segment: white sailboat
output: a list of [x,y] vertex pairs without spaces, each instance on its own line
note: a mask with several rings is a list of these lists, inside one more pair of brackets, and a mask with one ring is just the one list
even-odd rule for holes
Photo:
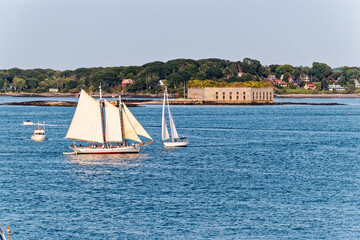
[[[165,147],[183,147],[187,146],[189,140],[185,137],[179,137],[172,117],[169,105],[169,102],[167,88],[165,87],[163,104],[162,117],[162,140]],[[165,115],[165,110],[167,104],[169,121],[170,126],[171,138],[170,137],[167,126]]]
[[[45,124],[40,124],[39,121],[36,125],[38,126],[34,128],[34,132],[32,136],[31,137],[32,140],[37,141],[41,141],[45,140]],[[42,125],[43,125],[43,128],[39,126]]]
[[[70,145],[70,149],[74,151],[75,154],[114,154],[137,153],[140,151],[140,145],[148,144],[154,142],[154,141],[137,120],[119,97],[119,109],[106,100],[102,98],[100,86],[100,100],[98,101],[93,98],[83,90],[81,91],[80,96],[76,110],[70,126],[66,136],[67,139],[97,143],[89,146],[77,146],[74,140],[74,145]],[[151,139],[152,140],[143,144],[138,135]],[[138,143],[129,144],[129,141],[134,141]]]

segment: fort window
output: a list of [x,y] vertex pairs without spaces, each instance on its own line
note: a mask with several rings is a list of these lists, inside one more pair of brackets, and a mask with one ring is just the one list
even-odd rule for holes
[[223,100],[225,100],[225,92],[223,92]]
[[255,98],[255,93],[253,91],[253,101]]
[[230,91],[229,96],[230,102],[232,99],[232,91],[231,93]]
[[239,99],[239,92],[237,92],[236,100],[238,101]]
[[218,100],[218,92],[216,92],[216,100]]

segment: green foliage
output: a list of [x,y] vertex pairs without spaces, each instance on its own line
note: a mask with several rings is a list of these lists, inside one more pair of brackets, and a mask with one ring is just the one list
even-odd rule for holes
[[293,74],[294,73],[294,69],[293,66],[292,66],[288,64],[283,64],[285,65],[281,65],[276,68],[275,72],[276,74],[281,76],[283,74],[287,73],[288,75],[289,76]]
[[355,92],[355,85],[353,84],[349,84],[347,91],[350,95],[351,94]]
[[323,63],[314,62],[311,69],[311,73],[316,79],[313,78],[313,81],[323,81],[321,80],[326,79],[332,74],[332,70],[327,64]]
[[227,82],[223,81],[205,80],[203,81],[196,79],[194,80],[189,81],[188,86],[189,87],[195,88],[212,87],[252,87],[256,88],[263,87],[272,87],[274,86],[270,83],[265,81],[259,81],[239,82]]
[[[81,68],[74,70],[57,71],[50,69],[41,69],[23,70],[18,68],[14,68],[5,70],[0,70],[0,88],[5,89],[12,84],[17,91],[38,92],[46,92],[50,88],[57,88],[62,92],[77,91],[82,88],[86,90],[97,91],[100,83],[104,91],[111,92],[125,91],[132,92],[142,92],[159,93],[162,89],[159,85],[159,80],[162,80],[168,86],[169,92],[179,92],[183,90],[184,82],[187,86],[189,81],[196,85],[203,86],[226,86],[230,84],[242,86],[248,86],[250,82],[260,82],[270,74],[274,74],[279,78],[283,74],[283,80],[287,80],[290,76],[297,79],[304,75],[308,75],[312,82],[317,82],[322,85],[318,89],[327,89],[327,80],[335,80],[340,79],[338,83],[350,89],[349,84],[353,84],[353,79],[360,79],[360,69],[357,67],[348,67],[346,66],[332,70],[329,66],[324,63],[320,63],[314,62],[311,68],[304,66],[294,67],[288,64],[281,65],[275,64],[264,66],[257,60],[249,58],[244,58],[243,61],[231,61],[214,58],[196,60],[188,59],[176,59],[165,62],[157,61],[148,63],[141,66]],[[122,79],[132,79],[134,83],[123,88],[121,85]],[[240,78],[239,73],[242,73]]]
[[13,80],[13,84],[15,91],[19,92],[22,91],[26,83],[25,79],[20,78],[18,77],[14,77]]

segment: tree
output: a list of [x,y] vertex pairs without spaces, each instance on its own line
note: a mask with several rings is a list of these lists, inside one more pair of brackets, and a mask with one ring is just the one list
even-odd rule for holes
[[252,75],[262,76],[265,72],[266,74],[266,69],[261,65],[260,61],[253,59],[248,58],[244,58],[244,59],[241,65],[242,71],[244,73],[248,73]]
[[282,76],[280,75],[287,73],[290,75],[292,75],[294,73],[294,69],[293,66],[292,66],[288,64],[283,64],[285,65],[281,65],[277,67],[275,71],[278,76]]
[[321,89],[324,90],[328,89],[328,83],[327,79],[323,78],[321,81]]
[[348,89],[348,93],[350,94],[354,93],[355,89],[355,88],[354,84],[349,84]]
[[283,74],[283,81],[289,82],[288,81],[291,76],[290,73],[286,72]]
[[311,74],[316,77],[317,77],[318,80],[321,81],[324,79],[326,79],[332,74],[332,70],[327,64],[323,63],[314,62],[311,69]]
[[24,79],[18,77],[14,77],[13,80],[13,84],[15,91],[19,91],[18,92],[22,91],[23,88],[26,82]]
[[206,70],[205,75],[206,73],[206,78],[209,79],[218,79],[223,77],[223,73],[222,72],[219,68],[213,68],[215,67],[211,68],[210,68]]
[[186,79],[178,73],[171,73],[167,78],[168,86],[172,88],[176,88],[180,86],[180,84],[186,81]]
[[272,73],[276,73],[276,71],[277,67],[281,66],[277,64],[271,64],[273,65],[269,65],[270,72]]

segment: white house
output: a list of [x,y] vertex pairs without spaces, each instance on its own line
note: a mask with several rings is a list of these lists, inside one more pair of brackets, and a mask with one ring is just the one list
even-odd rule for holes
[[356,79],[354,79],[355,88],[360,88],[360,84],[358,80]]
[[337,84],[332,84],[328,86],[329,90],[332,91],[336,90],[337,91],[342,91],[346,89],[342,86]]
[[58,88],[51,88],[50,87],[49,92],[54,93],[55,93],[59,91]]

